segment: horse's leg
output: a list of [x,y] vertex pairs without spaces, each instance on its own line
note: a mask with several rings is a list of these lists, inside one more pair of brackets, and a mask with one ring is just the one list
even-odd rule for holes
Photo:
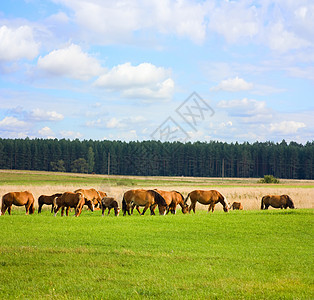
[[108,215],[109,215],[112,208],[113,207],[108,207]]
[[26,206],[25,204],[26,211],[26,215],[28,215],[30,210],[31,204],[30,202],[27,202]]
[[42,208],[43,204],[44,203],[39,203],[38,209],[38,213],[41,213]]
[[54,204],[52,202],[51,209],[51,213],[52,213],[54,208]]
[[189,208],[189,214],[192,209],[195,214],[196,201],[193,201],[193,203],[191,199],[191,203],[191,204]]
[[60,207],[59,205],[55,207],[54,210],[55,214],[53,215],[56,216],[58,211],[59,211]]
[[[141,215],[144,215],[146,211],[149,207],[149,203],[148,202],[145,206]],[[137,205],[137,207],[138,207],[138,206]]]
[[154,211],[157,205],[156,203],[152,205],[151,205],[150,209],[151,211],[151,215],[155,215],[155,211]]
[[9,205],[8,208],[8,214],[11,215],[11,213],[12,205]]
[[64,214],[64,211],[65,207],[63,206],[62,205],[61,211],[61,215],[63,218]]
[[141,216],[140,208],[139,210],[139,205],[136,205],[136,209]]
[[134,208],[137,206],[133,203],[131,209],[131,215],[133,215]]
[[172,208],[172,209],[171,213],[174,214],[176,214],[176,210],[177,204],[174,204]]
[[3,203],[2,204],[1,211],[1,215],[4,215],[7,209],[7,205]]
[[69,212],[70,208],[69,205],[66,209],[66,216],[69,216]]

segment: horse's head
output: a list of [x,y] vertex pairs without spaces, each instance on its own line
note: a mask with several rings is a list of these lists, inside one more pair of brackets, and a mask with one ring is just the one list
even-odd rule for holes
[[119,216],[120,208],[118,207],[116,207],[114,208],[115,212],[115,216]]
[[185,214],[189,212],[189,206],[186,204],[185,203],[183,207],[182,205],[182,213]]
[[160,216],[161,215],[165,215],[167,211],[168,206],[163,205],[159,204],[158,203],[158,208]]
[[291,198],[287,195],[286,194],[287,205],[289,208],[294,209],[295,207],[293,202]]
[[93,200],[89,200],[85,199],[85,205],[87,205],[89,209],[93,212],[94,210],[94,206],[95,208]]
[[226,199],[224,198],[222,203],[224,212],[229,212],[229,205]]

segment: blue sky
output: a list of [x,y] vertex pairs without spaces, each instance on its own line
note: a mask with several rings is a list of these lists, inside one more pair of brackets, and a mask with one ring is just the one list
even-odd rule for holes
[[283,140],[303,143],[314,140],[314,2],[309,0],[289,1],[284,0],[272,1],[203,1],[135,0],[131,1],[81,0],[7,0],[0,3],[0,138],[57,138],[107,140],[144,140],[159,139],[163,141],[209,141],[214,140],[232,142],[279,141]]

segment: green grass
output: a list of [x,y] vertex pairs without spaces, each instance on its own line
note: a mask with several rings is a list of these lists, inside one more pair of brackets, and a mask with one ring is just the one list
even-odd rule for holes
[[[87,185],[91,186],[96,185],[127,186],[141,187],[160,186],[166,187],[177,186],[192,186],[196,188],[205,188],[217,186],[232,187],[260,187],[273,186],[275,185],[259,184],[257,178],[205,178],[179,177],[166,177],[124,176],[113,176],[101,175],[81,174],[53,172],[35,171],[1,170],[0,171],[0,186],[11,185],[27,185],[31,186],[56,185],[77,185],[75,186]],[[314,188],[313,181],[281,180],[281,183],[274,186],[277,188],[285,187],[290,188]]]
[[79,218],[69,217],[54,217],[47,211],[36,215],[25,216],[23,211],[14,207],[11,215],[0,216],[1,235],[0,242],[0,299],[20,298],[29,299],[314,299],[313,280],[313,209],[258,211],[232,211],[227,214],[219,211],[212,214],[202,211],[190,215],[140,216],[137,213],[130,217],[100,217],[101,211],[90,212],[84,210]]

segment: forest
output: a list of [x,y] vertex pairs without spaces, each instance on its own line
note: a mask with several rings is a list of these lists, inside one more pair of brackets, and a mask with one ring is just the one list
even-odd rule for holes
[[100,174],[121,175],[164,176],[224,177],[254,177],[259,178],[265,175],[272,175],[278,178],[301,179],[314,179],[314,141],[301,144],[294,142],[287,143],[284,139],[281,143],[267,142],[243,143],[228,143],[215,141],[207,142],[182,143],[178,142],[140,141],[123,142],[119,141],[68,140],[64,139],[27,139],[0,139],[0,169],[29,170],[35,170]]

